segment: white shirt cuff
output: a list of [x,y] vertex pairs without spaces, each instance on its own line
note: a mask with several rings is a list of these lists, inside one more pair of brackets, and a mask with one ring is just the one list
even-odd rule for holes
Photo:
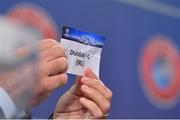
[[25,112],[23,110],[19,112],[16,107],[16,106],[9,95],[8,94],[4,89],[0,87],[0,106],[4,114],[5,118],[13,118],[11,117],[15,116],[19,118],[24,116],[25,114]]

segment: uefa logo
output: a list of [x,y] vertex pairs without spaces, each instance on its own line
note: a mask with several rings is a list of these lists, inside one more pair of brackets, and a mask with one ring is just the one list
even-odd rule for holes
[[171,39],[164,36],[154,36],[146,43],[143,49],[141,54],[139,66],[140,70],[140,79],[142,87],[149,101],[157,107],[163,109],[169,109],[175,106],[178,100],[180,77],[179,70],[180,72],[179,63],[179,59],[178,50],[175,44],[174,45]]

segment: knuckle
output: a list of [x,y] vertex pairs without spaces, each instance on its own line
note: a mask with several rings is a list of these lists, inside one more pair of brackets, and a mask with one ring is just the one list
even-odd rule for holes
[[96,97],[95,96],[100,98],[101,100],[100,96],[99,96],[95,94],[96,92],[89,88],[87,90],[88,94],[92,97]]
[[59,64],[61,65],[61,70],[64,72],[66,72],[68,68],[68,63],[67,58],[63,57],[62,56],[59,60]]
[[105,112],[105,113],[109,111],[110,107],[110,103],[108,101],[105,105],[104,103],[104,108],[103,112]]
[[57,41],[53,39],[45,39],[41,40],[39,44],[40,46],[39,45],[40,49],[44,49],[56,44],[57,44]]
[[97,111],[94,116],[96,117],[94,118],[101,118],[103,116],[103,112],[99,111]]
[[102,86],[102,85],[99,80],[95,79],[92,80],[94,81],[90,81],[95,85],[100,86]]
[[112,98],[113,94],[111,90],[108,90],[108,93],[107,97],[110,101]]
[[63,49],[58,46],[60,45],[54,45],[49,49],[47,49],[47,51],[52,58],[55,57],[59,57],[60,56],[64,57],[65,55],[63,54],[65,54]]
[[62,49],[63,49],[64,52],[64,48],[62,44],[60,43],[58,43],[58,46]]
[[55,50],[57,54],[58,52],[60,55],[65,57],[66,55],[65,54],[65,50],[63,46],[59,43],[57,42],[58,43],[54,45],[52,49],[53,49],[53,53]]
[[93,95],[96,96],[98,100],[104,100],[106,98],[104,96],[99,94],[99,93]]
[[51,83],[50,89],[51,88],[53,90],[65,85],[65,83],[66,85],[68,81],[68,77],[67,74],[63,73],[65,74],[61,74],[58,76],[53,78],[52,80],[56,82],[57,83],[53,84],[55,82]]
[[68,78],[67,74],[63,74],[62,79],[61,77],[62,81],[62,85],[64,85],[68,83]]
[[67,67],[68,64],[68,61],[66,57],[63,57],[64,61],[64,63]]
[[61,55],[62,56],[67,58],[67,56],[64,48],[59,42],[57,46],[58,48],[57,52],[58,50]]

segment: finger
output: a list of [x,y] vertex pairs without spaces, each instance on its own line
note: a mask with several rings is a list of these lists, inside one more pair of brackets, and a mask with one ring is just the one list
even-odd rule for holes
[[95,73],[89,68],[87,68],[84,73],[85,76],[93,79],[99,79]]
[[42,51],[57,44],[58,42],[56,40],[50,39],[44,39],[45,40],[41,40],[39,43],[39,51]]
[[81,79],[82,77],[81,76],[77,76],[76,79],[75,84],[71,87],[69,91],[70,93],[75,95],[78,96],[82,96],[83,95],[81,89],[81,84],[82,86]]
[[75,85],[80,88],[80,86],[83,84],[81,82],[82,76],[77,76],[76,78]]
[[46,79],[46,82],[44,82],[45,86],[44,84],[46,90],[49,92],[54,90],[65,85],[65,83],[66,85],[68,81],[68,77],[66,73],[61,74],[57,75],[47,78],[49,79]]
[[61,57],[59,58],[47,63],[43,66],[42,65],[41,72],[43,72],[44,75],[51,76],[61,73],[65,73],[67,71],[68,65],[67,59],[65,57]]
[[92,115],[96,118],[98,118],[102,116],[103,114],[103,113],[99,107],[92,101],[85,98],[80,98],[80,102],[82,105],[83,106],[90,111]]
[[40,60],[45,61],[47,61],[48,62],[60,57],[66,57],[64,49],[60,44],[56,45],[55,45],[44,50],[40,52]]
[[89,87],[94,89],[101,93],[107,100],[111,101],[112,97],[112,92],[103,84],[98,80],[92,79],[87,77],[83,77],[81,80],[81,82]]
[[85,85],[82,85],[81,88],[82,92],[95,102],[103,112],[104,113],[106,114],[106,112],[107,114],[110,107],[110,104],[108,100],[101,94],[97,91]]
[[89,68],[88,67],[85,71],[85,73],[84,73],[86,77],[93,78],[91,79],[99,80],[104,86],[104,84],[94,72]]

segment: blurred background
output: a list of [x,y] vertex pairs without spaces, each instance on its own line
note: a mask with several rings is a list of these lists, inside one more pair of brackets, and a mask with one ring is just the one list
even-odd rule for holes
[[[180,0],[52,0],[0,0],[0,15],[4,16],[18,24],[22,24],[35,37],[31,38],[39,40],[46,38],[52,38],[59,41],[61,38],[61,26],[64,25],[75,27],[86,31],[95,33],[106,36],[107,40],[103,49],[100,72],[100,76],[102,80],[113,92],[113,99],[109,118],[180,118],[180,100],[179,96],[180,86],[179,62],[180,32]],[[74,82],[75,76],[69,75],[69,81],[68,85],[55,91],[51,96],[40,105],[32,110],[33,118],[48,118],[54,110],[57,100]]]

